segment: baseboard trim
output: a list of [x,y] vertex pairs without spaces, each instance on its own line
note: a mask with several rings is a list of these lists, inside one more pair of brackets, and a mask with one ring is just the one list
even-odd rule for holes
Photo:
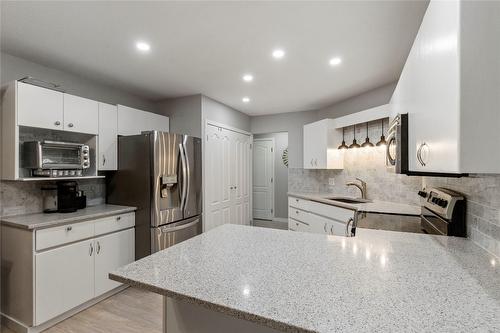
[[118,287],[107,292],[106,293],[86,302],[44,323],[40,325],[28,327],[23,324],[15,319],[8,316],[2,313],[1,316],[1,324],[15,332],[20,333],[39,333],[57,324],[90,307],[124,290],[130,286],[126,285],[122,285]]

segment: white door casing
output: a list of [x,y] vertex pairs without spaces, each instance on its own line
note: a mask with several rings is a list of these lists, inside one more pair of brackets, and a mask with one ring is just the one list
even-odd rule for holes
[[205,185],[204,190],[204,232],[217,226],[228,223],[239,224],[249,224],[251,217],[251,198],[250,194],[251,174],[251,134],[224,126],[216,123],[208,122],[205,127],[204,170]]
[[274,216],[274,184],[275,178],[274,165],[275,143],[273,138],[269,138],[265,139],[254,139],[253,152],[253,218],[272,220]]

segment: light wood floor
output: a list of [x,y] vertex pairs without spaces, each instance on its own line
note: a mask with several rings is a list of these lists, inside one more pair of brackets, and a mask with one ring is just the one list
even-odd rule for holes
[[[160,333],[162,330],[162,299],[160,295],[132,288],[129,288],[117,294],[116,294],[48,329],[43,333]],[[2,326],[1,333],[14,333]]]

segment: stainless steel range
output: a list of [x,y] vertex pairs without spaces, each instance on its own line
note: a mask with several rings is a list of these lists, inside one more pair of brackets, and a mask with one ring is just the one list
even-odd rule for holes
[[430,188],[417,192],[423,198],[421,210],[421,228],[426,232],[430,234],[434,234],[463,237],[467,237],[465,214],[466,200],[462,194],[445,188]]

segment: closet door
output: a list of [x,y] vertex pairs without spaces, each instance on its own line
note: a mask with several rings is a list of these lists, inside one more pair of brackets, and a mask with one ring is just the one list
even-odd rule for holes
[[233,166],[231,160],[231,132],[220,127],[209,125],[206,128],[205,165],[206,163],[205,174],[205,197],[206,203],[205,226],[206,231],[223,224],[231,223],[231,207],[232,203],[231,198],[232,185],[230,184],[231,178],[231,170]]
[[231,174],[231,223],[236,224],[243,224],[248,225],[250,221],[250,181],[251,159],[250,152],[251,136],[235,132],[231,132]]

